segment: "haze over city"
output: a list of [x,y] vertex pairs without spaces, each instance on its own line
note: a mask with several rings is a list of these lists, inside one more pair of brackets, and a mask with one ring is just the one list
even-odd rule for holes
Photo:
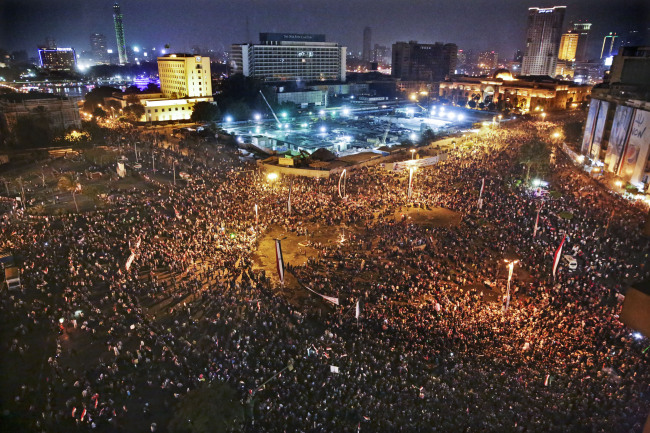
[[[362,49],[362,29],[366,26],[373,28],[373,43],[388,45],[399,40],[415,40],[426,43],[439,41],[456,43],[461,49],[494,50],[510,57],[516,49],[522,49],[526,23],[525,14],[528,7],[562,5],[568,6],[566,20],[585,20],[593,23],[593,33],[622,32],[650,26],[650,5],[644,0],[613,1],[609,0],[575,0],[557,3],[513,0],[445,0],[432,2],[428,0],[397,1],[389,0],[243,0],[231,1],[194,0],[187,2],[175,0],[128,0],[120,2],[129,46],[160,47],[166,44],[185,52],[195,45],[226,51],[231,43],[246,42],[246,18],[249,22],[249,38],[256,39],[258,32],[325,33],[329,41],[341,43],[356,52]],[[88,48],[88,33],[112,34],[112,1],[100,0],[4,0],[0,6],[0,14],[3,24],[0,29],[0,44],[6,48],[32,51],[48,37],[54,37],[61,46],[71,46],[80,51]],[[598,52],[599,42],[594,37],[589,51]]]

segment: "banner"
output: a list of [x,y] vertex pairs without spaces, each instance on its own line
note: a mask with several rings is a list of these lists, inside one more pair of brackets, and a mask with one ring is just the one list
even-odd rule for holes
[[277,239],[275,240],[276,248],[276,264],[280,281],[283,286],[284,283],[284,265],[281,247],[281,240]]
[[533,238],[537,237],[536,236],[537,230],[538,232],[538,227],[539,219],[541,208],[540,208],[537,213],[537,215],[534,227]]
[[594,127],[596,122],[596,118],[598,111],[600,101],[592,98],[589,110],[585,125],[583,140],[580,153],[584,155],[588,154],[590,150],[594,131]]
[[566,235],[564,235],[560,244],[554,255],[554,260],[552,272],[553,277],[555,277],[557,268],[559,264],[559,262],[561,258],[562,248],[566,238]]
[[616,110],[611,131],[605,159],[605,163],[608,171],[617,173],[623,151],[625,147],[628,136],[629,129],[634,110],[633,108],[619,105]]
[[627,145],[624,152],[619,173],[621,176],[633,183],[639,183],[644,173],[650,144],[650,112],[638,109],[636,109],[630,130]]
[[600,152],[603,134],[604,132],[606,120],[608,112],[609,102],[604,101],[600,101],[600,106],[594,130],[593,140],[589,154],[593,160],[599,160],[600,156]]
[[288,197],[287,207],[289,217],[291,214],[291,196],[292,190],[293,180],[292,180],[290,185]]

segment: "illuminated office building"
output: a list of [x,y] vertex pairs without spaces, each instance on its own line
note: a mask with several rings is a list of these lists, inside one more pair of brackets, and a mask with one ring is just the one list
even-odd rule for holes
[[562,33],[562,28],[566,7],[564,6],[557,6],[550,8],[543,8],[533,7],[529,8],[526,38],[526,48],[522,63],[522,75],[541,75],[554,76],[555,74],[559,49]]

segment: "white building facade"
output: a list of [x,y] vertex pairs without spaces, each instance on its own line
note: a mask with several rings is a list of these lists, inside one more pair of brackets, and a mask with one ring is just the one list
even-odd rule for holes
[[233,45],[231,51],[231,59],[234,63],[235,70],[247,76],[269,82],[280,82],[293,81],[306,82],[329,81],[345,81],[346,75],[346,48],[336,43],[326,42],[324,35],[268,33],[261,33],[259,44],[241,44]]

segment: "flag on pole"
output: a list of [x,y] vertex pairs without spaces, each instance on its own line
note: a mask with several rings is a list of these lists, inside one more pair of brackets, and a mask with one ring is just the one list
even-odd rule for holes
[[412,186],[413,172],[414,170],[412,166],[409,170],[409,174],[408,193],[408,198],[411,198],[412,192]]
[[284,265],[281,247],[281,240],[277,239],[275,240],[276,248],[276,263],[279,277],[282,285],[284,284]]
[[535,238],[538,230],[538,225],[540,213],[541,209],[539,209],[537,213],[537,215],[534,228],[533,238]]
[[288,199],[287,206],[288,210],[288,214],[291,215],[291,195],[292,191],[293,179],[290,185]]
[[360,315],[360,304],[359,300],[357,300],[355,312],[355,318],[358,319],[359,319]]
[[333,297],[329,296],[321,295],[323,299],[336,305],[339,305],[339,298],[337,297]]
[[562,249],[566,238],[566,234],[565,234],[558,248],[555,253],[554,258],[552,273],[553,277],[555,277],[557,268],[559,264],[561,257]]
[[258,206],[256,203],[254,207],[255,213],[255,223],[257,226],[259,222],[258,211]]
[[[338,184],[338,191],[340,199],[345,197],[345,185],[346,173],[346,169],[344,169],[341,174]],[[342,182],[343,184],[343,188],[341,188]]]
[[482,209],[483,203],[482,195],[484,190],[485,181],[483,177],[482,179],[482,183],[480,191],[477,205],[478,209]]

